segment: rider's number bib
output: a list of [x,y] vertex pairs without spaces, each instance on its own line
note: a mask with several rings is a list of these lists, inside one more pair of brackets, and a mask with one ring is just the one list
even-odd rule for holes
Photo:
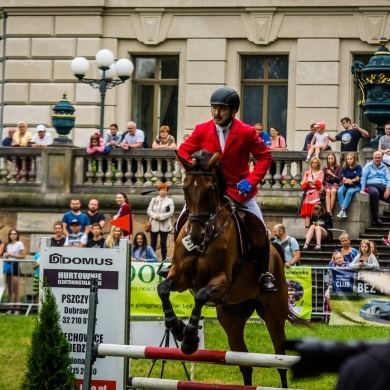
[[189,251],[191,251],[197,248],[197,245],[194,245],[190,237],[190,235],[188,235],[182,239],[182,242],[185,248]]

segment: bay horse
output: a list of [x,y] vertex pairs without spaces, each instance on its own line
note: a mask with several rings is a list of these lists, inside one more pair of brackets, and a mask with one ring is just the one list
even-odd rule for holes
[[[233,202],[224,196],[224,183],[218,164],[219,153],[212,154],[204,151],[194,153],[192,163],[177,153],[177,157],[185,169],[183,188],[187,209],[189,213],[188,220],[181,230],[175,242],[172,264],[166,279],[159,283],[158,290],[165,316],[165,325],[176,339],[181,342],[181,351],[186,354],[194,353],[198,348],[198,332],[202,309],[205,305],[216,306],[217,318],[226,333],[231,351],[248,352],[244,337],[244,329],[247,321],[255,311],[264,320],[271,338],[276,354],[285,354],[284,342],[286,337],[285,332],[286,319],[296,326],[310,326],[309,322],[299,318],[288,307],[288,290],[284,270],[284,255],[281,246],[271,245],[270,256],[270,271],[275,278],[278,291],[268,294],[261,294],[259,287],[259,273],[257,264],[242,257],[234,216],[237,212]],[[194,307],[187,325],[176,316],[169,298],[171,291],[183,292],[189,289],[194,295]],[[252,385],[252,367],[239,366],[245,385]],[[279,369],[282,387],[287,387],[286,369]]]

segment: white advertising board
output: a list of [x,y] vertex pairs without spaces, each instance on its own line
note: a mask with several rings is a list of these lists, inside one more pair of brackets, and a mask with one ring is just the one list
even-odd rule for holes
[[[97,318],[94,342],[118,344],[128,344],[129,340],[128,320],[129,316],[129,257],[128,240],[121,240],[120,249],[64,248],[46,246],[47,239],[42,239],[41,246],[41,273],[47,280],[56,298],[60,314],[62,330],[70,343],[72,362],[72,369],[76,376],[78,385],[81,390],[84,376],[85,353],[89,305],[90,283],[90,278],[98,278],[98,303],[96,313]],[[125,388],[127,379],[127,359],[120,357],[116,358],[97,358],[92,369],[91,390],[121,390]]]

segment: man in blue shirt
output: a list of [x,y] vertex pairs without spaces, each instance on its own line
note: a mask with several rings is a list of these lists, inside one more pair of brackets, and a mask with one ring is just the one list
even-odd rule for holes
[[2,141],[2,146],[5,147],[10,147],[12,146],[12,142],[13,136],[16,131],[16,129],[14,128],[10,128],[9,130],[8,128],[8,133],[7,137],[5,137]]
[[263,127],[262,123],[256,123],[254,127],[257,132],[259,136],[259,138],[261,138],[267,147],[271,146],[271,143],[269,135],[266,131],[263,131]]
[[273,233],[275,238],[274,242],[279,244],[283,248],[285,257],[285,267],[288,268],[297,265],[300,259],[300,254],[299,245],[296,239],[287,235],[286,230],[284,225],[280,224],[276,224],[273,229]]
[[81,205],[81,201],[78,199],[72,199],[70,203],[70,209],[72,210],[64,214],[62,218],[63,230],[65,236],[72,233],[71,225],[75,220],[79,222],[80,232],[88,234],[90,229],[89,227],[91,224],[88,215],[80,211]]
[[362,172],[361,185],[361,193],[364,194],[368,193],[369,197],[372,216],[372,224],[375,225],[382,226],[383,224],[382,220],[378,217],[379,209],[379,199],[389,203],[390,189],[390,174],[386,166],[382,161],[382,153],[379,151],[375,151],[373,155],[373,160],[365,165]]

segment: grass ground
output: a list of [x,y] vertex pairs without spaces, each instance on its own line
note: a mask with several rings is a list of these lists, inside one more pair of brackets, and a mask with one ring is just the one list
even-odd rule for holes
[[[24,372],[26,348],[30,342],[30,338],[35,322],[35,316],[1,316],[0,325],[0,389],[17,390]],[[390,328],[366,326],[330,326],[320,323],[315,323],[315,332],[287,325],[286,330],[288,338],[316,337],[325,340],[352,340],[389,339]],[[206,364],[195,364],[194,379],[200,381],[218,383],[231,383],[242,384],[241,377],[238,369],[234,367]],[[251,352],[273,353],[271,343],[265,326],[257,323],[248,323],[246,330],[247,343]],[[289,379],[290,387],[296,389],[327,390],[333,388],[336,380],[335,375],[322,375],[320,378],[293,380],[289,372]],[[205,326],[205,343],[207,349],[228,350],[227,340],[223,331],[217,322],[206,321]],[[254,386],[265,386],[280,387],[278,372],[274,369],[254,368]],[[163,378],[186,380],[183,365],[177,362],[165,362]],[[132,360],[131,365],[131,376],[147,376],[151,366],[151,361],[143,360]],[[152,373],[152,377],[160,377],[163,363],[157,362]],[[191,365],[187,364],[188,371]]]

